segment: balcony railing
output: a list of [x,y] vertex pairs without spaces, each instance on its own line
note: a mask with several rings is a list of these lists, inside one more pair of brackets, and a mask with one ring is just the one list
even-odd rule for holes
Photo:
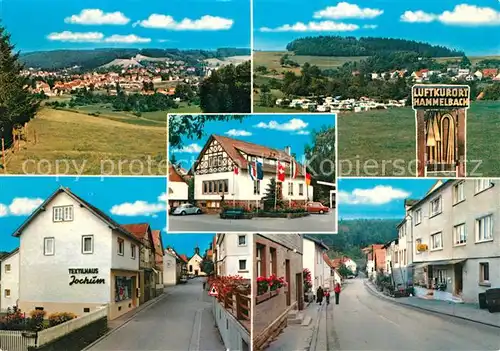
[[219,292],[217,299],[223,306],[225,310],[231,313],[246,329],[250,330],[251,316],[251,300],[250,296],[245,293],[236,291],[231,291],[224,294],[224,292]]

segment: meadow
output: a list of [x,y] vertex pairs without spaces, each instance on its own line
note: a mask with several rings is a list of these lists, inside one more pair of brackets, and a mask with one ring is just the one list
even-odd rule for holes
[[[340,176],[416,176],[415,165],[402,167],[416,160],[415,112],[410,108],[397,108],[387,110],[376,110],[360,113],[352,113],[340,114],[338,121],[339,172]],[[469,176],[480,177],[492,177],[500,174],[500,144],[495,142],[500,129],[500,121],[498,117],[500,109],[500,101],[488,102],[473,102],[467,114],[467,135],[466,146],[468,163],[467,170]]]
[[[28,141],[21,143],[20,150],[15,152],[7,165],[7,172],[11,174],[70,174],[99,175],[103,174],[124,175],[166,175],[166,151],[167,135],[166,112],[160,114],[148,116],[147,123],[140,123],[141,119],[125,114],[107,112],[100,115],[88,115],[87,113],[55,109],[45,107],[41,109],[37,115],[28,125]],[[36,145],[34,136],[36,130]],[[59,169],[55,168],[59,162]]]

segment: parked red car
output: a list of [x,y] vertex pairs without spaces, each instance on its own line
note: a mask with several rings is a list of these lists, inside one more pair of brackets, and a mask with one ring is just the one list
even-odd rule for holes
[[319,202],[308,202],[306,208],[308,213],[317,213],[322,214],[327,213],[331,210],[330,209]]

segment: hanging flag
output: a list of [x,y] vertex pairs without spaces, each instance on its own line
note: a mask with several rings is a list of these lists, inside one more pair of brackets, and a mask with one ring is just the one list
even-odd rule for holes
[[236,166],[234,166],[234,174],[237,175],[239,174],[239,168]]
[[258,158],[255,162],[256,175],[256,179],[259,180],[263,180],[264,176],[263,167],[263,160],[262,158]]
[[296,179],[298,175],[298,170],[297,163],[292,158],[290,165],[290,178],[292,179]]
[[277,169],[277,180],[281,182],[284,182],[285,180],[285,168],[283,164],[281,164],[278,160]]
[[249,175],[252,180],[253,181],[257,180],[257,174],[255,165],[251,163],[248,163],[248,171]]
[[311,184],[311,176],[310,174],[306,172],[305,179],[307,187],[308,186]]

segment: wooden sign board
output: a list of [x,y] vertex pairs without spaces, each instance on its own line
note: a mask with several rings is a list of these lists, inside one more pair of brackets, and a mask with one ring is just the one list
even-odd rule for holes
[[412,86],[412,105],[416,115],[416,141],[417,177],[466,177],[466,114],[470,104],[470,87],[466,85],[440,85],[421,84]]

